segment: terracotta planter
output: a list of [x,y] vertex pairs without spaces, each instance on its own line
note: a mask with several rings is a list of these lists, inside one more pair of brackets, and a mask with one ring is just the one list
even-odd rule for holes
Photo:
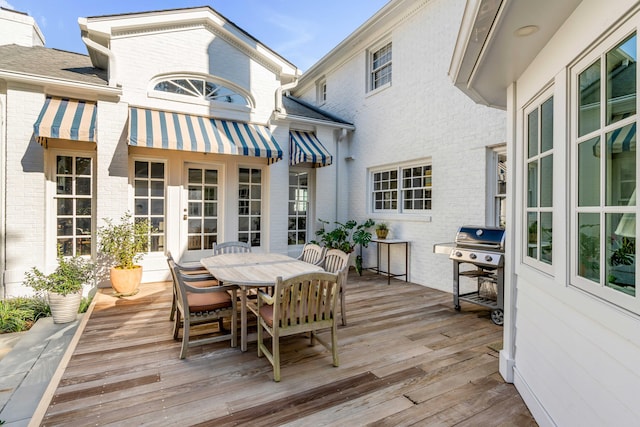
[[110,276],[112,287],[116,293],[124,296],[128,295],[132,295],[136,293],[142,278],[142,266],[136,266],[131,269],[125,269],[112,267],[110,271]]
[[48,292],[48,299],[54,323],[68,323],[76,320],[83,293],[81,292],[66,295],[66,296],[52,292]]

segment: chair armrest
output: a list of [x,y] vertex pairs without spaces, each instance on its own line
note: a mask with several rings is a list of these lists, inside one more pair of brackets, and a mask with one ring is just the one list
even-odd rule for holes
[[259,301],[260,300],[263,300],[266,304],[271,305],[273,305],[275,301],[274,297],[271,296],[265,292],[261,290],[258,290],[257,292]]

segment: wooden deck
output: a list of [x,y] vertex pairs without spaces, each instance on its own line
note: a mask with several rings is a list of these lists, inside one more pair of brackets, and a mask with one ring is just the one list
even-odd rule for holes
[[388,286],[386,278],[369,273],[361,277],[351,271],[347,296],[348,326],[339,326],[340,368],[332,367],[330,354],[320,344],[310,347],[305,337],[289,337],[282,340],[282,382],[273,383],[271,366],[265,358],[257,358],[256,343],[251,341],[245,354],[227,342],[191,348],[187,359],[178,360],[180,344],[172,339],[172,323],[168,320],[172,291],[169,283],[144,284],[137,296],[117,299],[108,289],[98,295],[90,318],[48,407],[42,425],[166,425],[339,426],[455,425],[460,426],[533,426],[537,425],[513,385],[505,383],[498,372],[498,352],[502,338],[502,328],[493,324],[486,309],[463,302],[461,313],[454,310],[450,294],[395,280]]

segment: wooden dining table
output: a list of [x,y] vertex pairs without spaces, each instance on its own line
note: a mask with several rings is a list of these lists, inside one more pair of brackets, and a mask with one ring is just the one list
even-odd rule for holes
[[201,264],[217,279],[226,284],[235,284],[239,286],[241,302],[241,350],[246,352],[248,339],[247,328],[247,317],[248,299],[247,292],[250,288],[274,286],[278,276],[285,278],[294,275],[318,271],[323,271],[322,267],[305,262],[282,254],[270,253],[253,253],[234,253],[217,255],[201,259]]

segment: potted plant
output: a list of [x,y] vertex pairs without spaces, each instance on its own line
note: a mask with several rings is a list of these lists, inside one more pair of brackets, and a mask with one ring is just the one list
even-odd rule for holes
[[372,235],[369,230],[375,223],[372,219],[368,219],[360,224],[354,220],[350,220],[345,223],[335,222],[336,226],[333,230],[327,231],[326,226],[330,222],[318,219],[324,225],[315,233],[320,238],[320,242],[312,241],[312,243],[322,244],[330,249],[339,249],[348,254],[354,251],[356,245],[360,247],[359,254],[356,256],[355,263],[356,270],[361,276],[362,272],[362,247],[367,247],[371,241]]
[[386,239],[387,235],[388,235],[389,229],[387,224],[383,222],[376,224],[375,232],[378,239]]
[[110,268],[110,276],[111,284],[116,294],[123,296],[134,295],[137,291],[142,278],[142,266],[135,264],[141,259],[149,244],[149,237],[151,230],[150,223],[146,220],[134,220],[130,212],[125,212],[118,223],[109,218],[104,219],[106,225],[98,228],[99,246],[102,253],[112,258],[115,264]]
[[58,265],[54,271],[47,275],[35,267],[25,274],[24,285],[30,287],[38,293],[45,293],[50,307],[54,323],[67,323],[75,320],[81,303],[83,286],[90,283],[94,276],[94,265],[88,260],[78,256],[64,257],[59,249],[58,258]]

